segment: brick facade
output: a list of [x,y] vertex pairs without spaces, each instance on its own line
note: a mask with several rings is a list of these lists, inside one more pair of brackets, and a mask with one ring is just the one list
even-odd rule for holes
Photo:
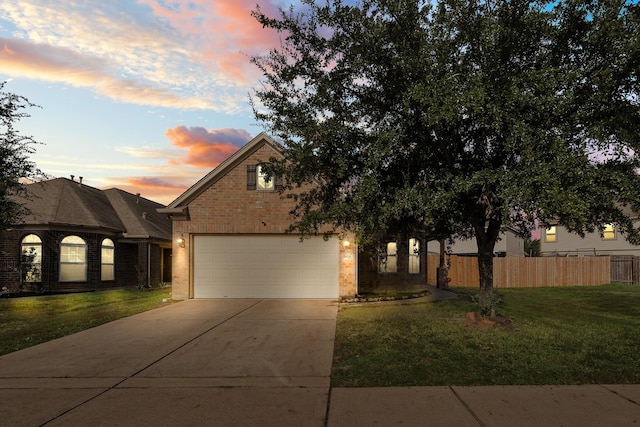
[[[135,287],[141,283],[148,283],[154,286],[162,282],[161,259],[161,247],[157,244],[145,242],[135,243],[122,243],[113,235],[72,231],[42,230],[33,229],[27,230],[14,229],[0,233],[0,287],[6,287],[12,292],[41,292],[50,293],[76,291],[91,291],[115,288]],[[59,281],[60,263],[60,243],[63,238],[72,235],[82,238],[87,243],[87,280],[80,282],[63,282]],[[41,282],[22,282],[20,270],[21,240],[28,234],[38,235],[42,241]],[[101,244],[106,237],[114,241],[115,269],[115,280],[101,281]],[[149,252],[151,256],[151,269],[147,263]]]
[[[205,188],[194,198],[187,203],[189,220],[173,219],[173,244],[172,291],[174,299],[185,299],[193,296],[190,273],[192,262],[192,235],[200,234],[284,234],[291,223],[290,211],[294,208],[294,202],[272,190],[247,190],[247,165],[254,165],[266,162],[272,157],[281,155],[264,139],[254,139],[252,150],[247,152],[244,158],[225,169]],[[352,244],[347,247],[340,245],[340,268],[339,291],[340,295],[354,295],[357,291],[357,248]],[[184,238],[184,248],[177,243],[178,238]]]

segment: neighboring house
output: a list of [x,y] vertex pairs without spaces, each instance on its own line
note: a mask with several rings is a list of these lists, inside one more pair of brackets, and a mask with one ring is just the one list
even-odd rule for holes
[[604,226],[603,232],[587,233],[584,238],[574,233],[570,233],[562,226],[553,224],[548,227],[540,230],[541,234],[540,239],[540,256],[569,256],[573,257],[580,256],[623,255],[631,255],[640,256],[640,247],[629,243],[618,231],[614,226],[609,224]]
[[[499,257],[522,257],[525,255],[524,250],[524,239],[516,234],[511,228],[501,232],[494,248],[494,256]],[[451,254],[465,256],[476,256],[478,252],[476,238],[471,238],[466,240],[459,239],[454,241],[451,246]],[[440,253],[440,243],[437,241],[430,241],[428,244],[428,253]]]
[[173,221],[173,264],[172,293],[174,299],[197,298],[337,298],[344,295],[355,295],[357,286],[356,246],[347,239],[334,236],[325,241],[320,235],[301,240],[299,235],[285,233],[291,222],[290,212],[295,205],[293,200],[283,196],[277,191],[281,182],[279,178],[267,179],[260,166],[272,158],[282,156],[282,146],[262,132],[159,212],[169,215]]
[[98,290],[117,287],[138,286],[154,286],[171,280],[171,220],[156,211],[164,205],[118,189],[100,190],[77,181],[73,179],[58,178],[26,185],[28,196],[17,198],[30,211],[20,223],[13,225],[11,229],[0,233],[0,285],[12,291],[31,291],[50,292]]

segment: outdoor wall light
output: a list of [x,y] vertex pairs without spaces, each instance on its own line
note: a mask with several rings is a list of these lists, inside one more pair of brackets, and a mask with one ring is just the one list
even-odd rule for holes
[[181,234],[181,235],[177,240],[178,246],[182,248],[186,247],[185,246],[185,240],[183,234]]
[[343,240],[342,243],[343,248],[346,249],[350,247],[350,241],[348,240]]

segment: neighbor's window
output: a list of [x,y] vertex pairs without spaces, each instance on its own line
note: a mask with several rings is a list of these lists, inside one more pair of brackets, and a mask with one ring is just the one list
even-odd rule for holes
[[42,253],[42,242],[39,236],[33,234],[29,234],[22,239],[21,244],[21,277],[23,282],[40,282],[42,279],[41,273]]
[[420,240],[413,238],[409,238],[408,259],[408,272],[411,274],[420,274]]
[[397,272],[397,247],[396,242],[389,242],[385,246],[380,253],[378,261],[378,273],[393,273]]
[[257,165],[257,190],[272,190],[274,187],[274,177],[268,177],[264,171],[264,167],[261,165]]
[[86,281],[87,273],[87,246],[85,241],[81,238],[77,236],[67,236],[61,241],[60,248],[60,282]]
[[104,281],[114,280],[114,242],[110,239],[106,238],[102,241],[101,250],[101,280]]
[[557,230],[556,226],[549,226],[545,231],[545,241],[549,243],[553,243],[557,242]]
[[616,236],[615,233],[615,229],[613,225],[614,224],[606,224],[604,228],[602,234],[602,239],[605,240],[615,240]]

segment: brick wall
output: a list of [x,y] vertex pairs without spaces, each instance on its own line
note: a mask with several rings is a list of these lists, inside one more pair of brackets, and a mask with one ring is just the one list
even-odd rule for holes
[[[5,286],[12,290],[52,292],[71,291],[101,290],[113,288],[134,287],[138,284],[136,269],[143,270],[145,282],[147,275],[147,243],[121,243],[115,236],[106,234],[69,231],[47,230],[23,230],[15,229],[0,233],[0,287]],[[82,282],[59,282],[60,243],[63,238],[70,235],[74,235],[83,238],[87,245],[87,280]],[[20,241],[28,234],[36,234],[42,239],[42,262],[41,266],[42,274],[41,281],[36,283],[21,283],[20,272]],[[115,281],[101,281],[101,245],[104,238],[109,238],[115,242]],[[151,285],[158,285],[161,280],[160,254],[161,248],[156,244],[151,244],[151,251],[152,268],[151,273]],[[136,268],[137,264],[142,267]]]

